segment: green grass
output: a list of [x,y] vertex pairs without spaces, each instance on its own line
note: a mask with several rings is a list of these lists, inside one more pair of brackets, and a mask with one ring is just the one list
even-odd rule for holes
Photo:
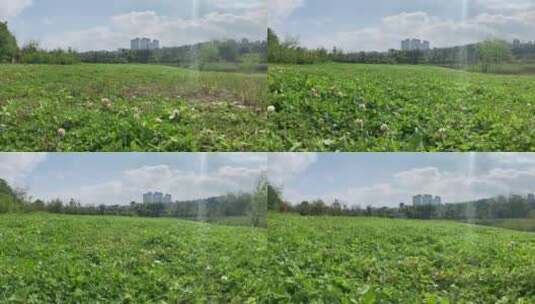
[[[535,63],[508,63],[506,64],[500,64],[492,65],[488,67],[488,73],[500,74],[509,75],[535,75]],[[478,72],[482,72],[482,67],[478,65],[475,65],[467,68],[465,68],[469,71]]]
[[114,303],[432,303],[533,303],[535,299],[535,234],[453,222],[334,217],[303,217],[295,215],[269,214],[269,229],[208,224],[174,219],[151,219],[99,216],[74,216],[43,214],[14,214],[0,216],[0,303],[82,303],[91,302]]
[[270,67],[269,82],[271,102],[278,110],[268,116],[270,128],[279,136],[272,143],[272,150],[369,151],[535,151],[535,76],[482,74],[428,66],[377,65],[327,63],[306,66],[276,65]]
[[307,217],[271,214],[269,231],[270,263],[264,267],[269,268],[268,285],[272,286],[268,298],[274,303],[485,303],[535,303],[535,235],[527,233],[489,227],[442,221],[397,220],[370,218],[322,217]]
[[476,224],[503,228],[522,231],[535,232],[535,218],[522,218],[520,219],[500,219],[478,220],[472,221]]
[[[0,65],[0,150],[5,151],[244,151],[263,150],[268,141],[266,119],[267,97],[266,74],[253,74],[202,72],[156,65],[121,65],[81,64],[68,66],[30,65]],[[175,108],[181,113],[170,119]],[[65,130],[65,137],[57,132],[60,128]],[[102,101],[109,98],[109,103]]]
[[267,290],[263,279],[264,267],[262,257],[267,254],[266,231],[262,229],[213,225],[172,219],[153,219],[106,217],[63,216],[44,214],[26,215],[0,215],[0,303],[226,303],[253,303],[262,296],[258,291]]

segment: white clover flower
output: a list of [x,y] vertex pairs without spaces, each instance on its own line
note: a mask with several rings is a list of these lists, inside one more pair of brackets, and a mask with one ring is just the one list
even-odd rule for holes
[[366,108],[366,104],[365,103],[361,103],[360,105],[359,103],[359,108],[365,110]]
[[228,281],[228,277],[226,276],[222,276],[221,279],[223,281]]
[[173,121],[174,120],[180,115],[180,111],[177,109],[175,109],[169,117],[169,120]]
[[330,139],[327,139],[323,141],[323,144],[326,146],[330,146],[334,144],[334,141]]
[[158,123],[162,123],[163,122],[162,119],[158,118],[157,118],[154,120]]
[[276,110],[275,106],[271,105],[272,106],[268,106],[267,111],[270,112],[275,112]]
[[389,126],[385,123],[384,123],[380,126],[380,130],[383,132],[388,132],[389,130]]
[[356,122],[357,127],[361,129],[364,128],[364,121],[361,119],[357,119]]
[[59,128],[57,131],[58,136],[63,137],[66,135],[66,130],[63,128]]
[[111,108],[112,106],[111,100],[107,98],[102,98],[101,101],[103,106],[107,108]]
[[441,138],[445,137],[447,129],[445,128],[440,128],[437,132],[437,136]]

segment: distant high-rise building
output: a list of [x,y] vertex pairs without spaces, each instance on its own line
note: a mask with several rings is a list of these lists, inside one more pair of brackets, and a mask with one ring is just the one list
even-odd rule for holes
[[410,50],[410,39],[404,39],[406,40],[402,40],[401,44],[401,48],[403,51],[407,51]]
[[143,203],[152,203],[152,192],[147,192],[149,193],[144,193],[143,196]]
[[171,203],[172,201],[172,196],[169,194],[164,194],[160,192],[149,192],[143,194],[143,203],[148,203],[146,204],[155,203]]
[[533,203],[535,202],[535,194],[531,193],[530,192],[527,196],[527,198],[528,202]]
[[430,50],[430,42],[425,40],[423,41],[419,39],[413,39],[415,38],[411,39],[408,39],[402,40],[401,45],[401,49],[404,51],[408,51],[421,50],[423,51]]
[[160,44],[159,40],[155,40],[151,41],[151,39],[147,38],[136,38],[132,40],[131,41],[131,50],[153,50],[158,49],[160,48]]
[[513,47],[516,48],[520,48],[521,44],[521,41],[518,39],[514,39],[513,42]]
[[419,194],[415,196],[413,196],[413,206],[428,206],[426,205],[438,206],[442,205],[442,198],[439,196],[435,196],[428,194]]
[[131,50],[139,50],[140,48],[140,39],[138,38],[131,40]]

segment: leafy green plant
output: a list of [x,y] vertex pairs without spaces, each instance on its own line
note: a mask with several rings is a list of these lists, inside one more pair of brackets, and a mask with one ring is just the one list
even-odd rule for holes
[[267,95],[265,75],[232,73],[203,72],[164,66],[144,65],[80,64],[69,66],[32,65],[0,65],[0,150],[5,151],[242,151],[263,150],[269,141],[265,116]]
[[521,75],[509,76],[480,74],[429,66],[345,64],[328,63],[305,66],[287,65],[272,65],[269,72],[270,103],[276,110],[268,115],[269,127],[275,135],[271,150],[284,151],[508,151],[531,151],[535,149],[534,133],[535,122],[532,118],[535,113],[535,77],[531,75]]

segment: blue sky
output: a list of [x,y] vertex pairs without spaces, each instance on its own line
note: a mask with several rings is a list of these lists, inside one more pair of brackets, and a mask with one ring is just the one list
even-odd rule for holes
[[535,153],[212,153],[50,153],[0,153],[0,177],[19,187],[27,188],[32,196],[48,200],[59,197],[66,200],[74,198],[88,204],[103,204],[128,203],[133,200],[139,201],[143,191],[159,191],[171,193],[175,199],[189,199],[212,196],[238,191],[250,191],[260,174],[267,171],[269,178],[276,184],[282,186],[285,199],[294,203],[321,198],[328,202],[338,199],[349,205],[397,206],[400,202],[410,203],[413,195],[421,193],[440,195],[449,203],[512,193],[526,194],[535,191]]
[[267,24],[267,11],[265,0],[120,0],[106,1],[102,0],[86,1],[56,0],[0,0],[0,20],[7,20],[12,30],[22,43],[32,39],[40,41],[42,45],[48,48],[63,47],[73,47],[80,50],[105,49],[116,49],[122,47],[129,47],[129,40],[137,36],[145,36],[161,40],[162,46],[173,46],[215,39],[236,38],[265,39],[265,31]]
[[349,205],[395,206],[401,202],[410,203],[412,195],[426,193],[442,196],[447,202],[457,202],[472,199],[483,198],[501,194],[535,192],[535,154],[471,153],[431,153],[427,154],[411,153],[343,153],[311,154],[273,153],[268,156],[268,169],[270,178],[278,184],[282,186],[285,198],[294,203],[298,203],[303,200],[323,199],[330,202],[337,198]]
[[266,157],[262,154],[252,154],[230,153],[220,154],[186,153],[55,153],[48,154],[30,153],[0,153],[0,177],[18,187],[27,188],[31,196],[48,200],[59,197],[66,200],[74,198],[88,204],[103,204],[128,203],[133,200],[140,201],[142,193],[148,191],[160,191],[172,194],[175,199],[190,199],[214,196],[236,191],[250,191],[259,175],[266,167]]
[[439,47],[457,45],[475,42],[488,38],[499,38],[512,41],[515,37],[524,40],[535,40],[533,29],[535,25],[535,1],[531,0],[412,0],[334,0],[330,1],[318,0],[269,0],[270,24],[283,37],[298,37],[302,44],[311,47],[322,47],[330,48],[337,46],[349,51],[363,50],[370,51],[374,50],[383,51],[392,48],[400,48],[400,40],[409,37],[431,40],[432,46]]

